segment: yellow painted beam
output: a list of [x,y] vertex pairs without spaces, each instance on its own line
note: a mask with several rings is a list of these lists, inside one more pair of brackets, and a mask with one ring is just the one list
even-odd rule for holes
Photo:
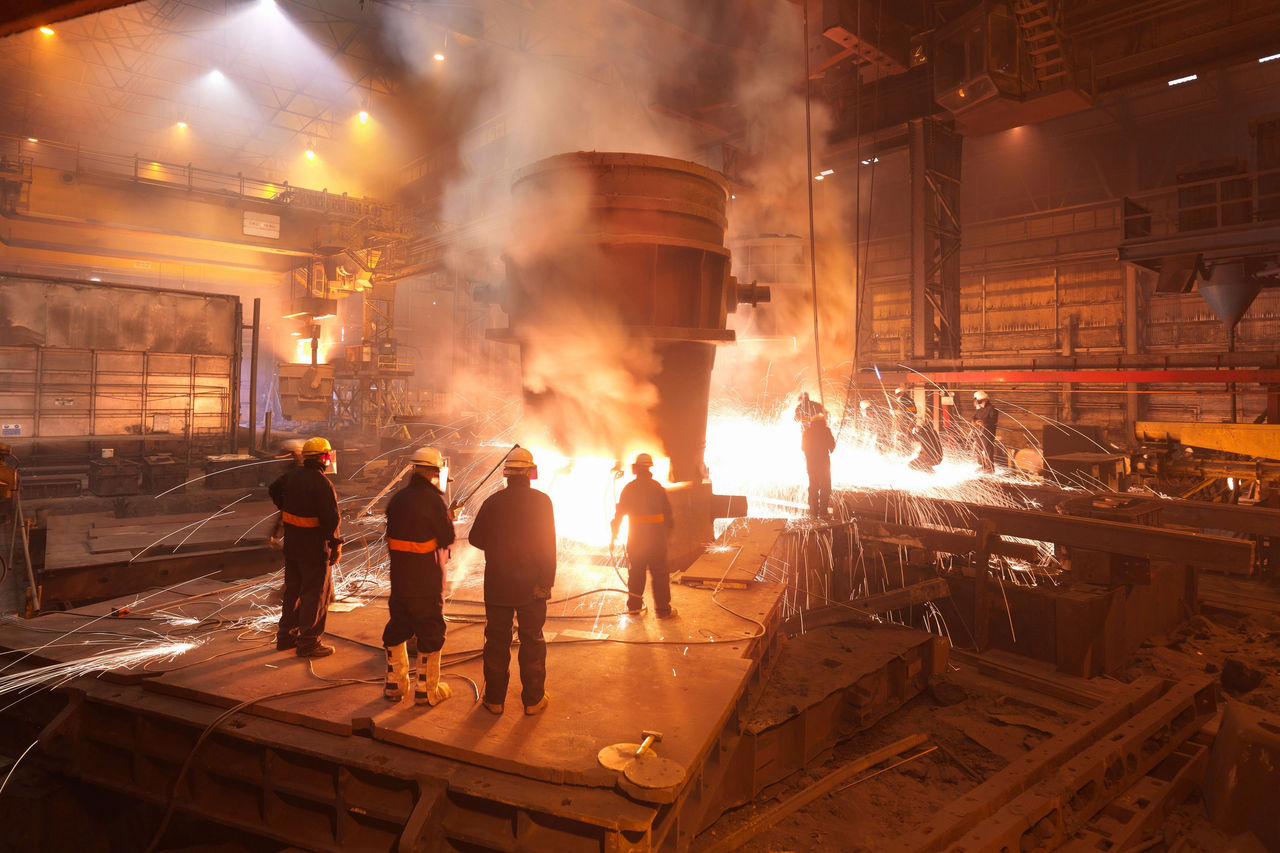
[[1191,447],[1229,452],[1266,459],[1280,459],[1280,425],[1272,424],[1199,423],[1193,422],[1138,422],[1135,427],[1135,433],[1140,440],[1156,440],[1173,439]]

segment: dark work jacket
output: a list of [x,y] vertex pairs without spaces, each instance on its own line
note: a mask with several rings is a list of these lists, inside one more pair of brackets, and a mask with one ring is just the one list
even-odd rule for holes
[[[445,551],[454,541],[455,535],[442,492],[426,477],[414,473],[406,486],[393,495],[386,508],[386,534],[389,552],[391,592],[392,596],[423,596],[438,597],[442,592]],[[392,539],[398,542],[425,543],[434,540],[435,549],[427,553],[416,553],[393,547]]]
[[631,553],[665,558],[667,547],[667,537],[674,524],[671,507],[665,488],[649,474],[639,475],[624,487],[621,493],[612,524],[615,534],[624,516],[630,516],[628,532],[628,549]]
[[546,494],[531,488],[528,477],[508,477],[506,488],[493,494],[481,505],[469,534],[470,544],[485,552],[484,599],[487,604],[517,606],[533,602],[535,586],[550,591],[554,582],[556,570],[556,537],[552,502]]
[[909,395],[905,394],[895,398],[895,406],[898,411],[915,417],[917,410],[914,398]]
[[985,439],[989,441],[994,441],[998,419],[998,411],[988,402],[984,407],[976,409],[972,417],[972,421],[982,433]]
[[836,447],[835,439],[827,424],[822,422],[815,422],[802,434],[801,448],[805,456],[807,469],[811,471],[819,471],[830,467],[830,455]]
[[927,422],[915,425],[912,429],[910,436],[922,446],[917,458],[922,463],[932,467],[941,463],[943,459],[943,450],[940,436],[932,424]]
[[[287,558],[325,558],[325,545],[338,537],[339,515],[336,492],[332,484],[317,466],[305,463],[284,473],[269,486],[269,493],[273,502],[284,514],[284,548]],[[289,521],[289,516],[318,519],[317,526],[297,526]]]

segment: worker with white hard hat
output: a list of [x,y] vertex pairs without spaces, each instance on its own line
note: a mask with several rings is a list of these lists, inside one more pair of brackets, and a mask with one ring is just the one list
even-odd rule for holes
[[990,403],[988,393],[980,389],[973,394],[975,410],[971,418],[974,428],[975,450],[982,470],[987,473],[993,473],[995,469],[994,461],[996,450],[996,431],[998,423],[998,412]]
[[660,619],[674,618],[678,612],[672,607],[667,556],[667,541],[674,524],[671,507],[665,488],[652,477],[653,457],[647,453],[639,453],[631,467],[635,478],[622,489],[612,523],[611,549],[624,517],[629,519],[627,549],[629,559],[628,580],[628,612],[638,616],[642,611],[647,580],[652,577],[652,593],[656,615]]
[[484,685],[482,703],[485,709],[495,714],[503,713],[510,677],[510,653],[513,621],[519,638],[519,664],[522,702],[526,716],[541,713],[546,707],[546,643],[542,631],[556,571],[556,536],[552,502],[546,494],[530,487],[538,472],[531,452],[517,445],[505,457],[503,471],[507,486],[486,499],[478,511],[469,534],[469,544],[485,552],[484,593],[486,621],[483,660]]
[[453,693],[440,677],[440,656],[447,632],[443,614],[445,566],[456,534],[444,496],[447,463],[440,449],[422,446],[411,455],[412,473],[407,484],[392,496],[386,508],[386,538],[390,567],[389,617],[382,636],[387,665],[384,695],[389,700],[399,702],[408,691],[409,679],[408,639],[417,637],[417,676],[414,694],[415,704],[435,706]]

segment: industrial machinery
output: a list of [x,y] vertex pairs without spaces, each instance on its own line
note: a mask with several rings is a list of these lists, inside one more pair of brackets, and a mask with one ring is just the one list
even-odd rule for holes
[[[729,272],[730,252],[724,247],[728,185],[721,174],[696,164],[664,157],[623,153],[582,152],[556,155],[519,171],[513,183],[515,239],[507,254],[507,282],[498,299],[509,317],[509,328],[490,330],[489,337],[520,346],[527,413],[547,426],[556,442],[572,455],[589,450],[621,452],[656,439],[671,462],[670,479],[702,493],[689,509],[696,541],[705,540],[712,518],[703,462],[710,382],[716,346],[734,342],[734,332],[725,328],[727,315],[741,305],[769,302],[769,288],[739,283]],[[604,375],[612,385],[583,388],[579,383]],[[588,440],[604,446],[582,447]]]

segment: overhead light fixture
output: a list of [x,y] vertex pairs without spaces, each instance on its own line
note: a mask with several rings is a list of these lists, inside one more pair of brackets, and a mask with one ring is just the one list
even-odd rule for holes
[[358,120],[361,125],[368,125],[370,118],[369,114],[367,110],[360,110],[358,114]]
[[824,177],[834,174],[834,169],[827,169],[820,172],[820,175]]
[[94,282],[99,282],[102,280],[98,277],[91,277],[90,276],[89,281]]
[[27,141],[32,143],[36,143],[39,141],[38,138],[33,137],[29,137],[28,136]]
[[819,181],[821,181],[825,179],[825,175],[819,174],[814,176],[814,180]]
[[314,150],[310,148],[304,151],[304,155],[308,162],[314,162],[316,158],[316,154]]
[[1280,59],[1280,53],[1270,55],[1259,58],[1258,62],[1263,63],[1278,59]]
[[55,30],[47,26],[43,26],[38,29],[40,33],[46,36],[51,36],[55,34]]
[[1173,86],[1197,80],[1199,76],[1196,74],[1189,75],[1169,80],[1168,82],[1168,86]]
[[175,125],[179,128],[187,128],[188,126],[187,122],[183,121],[178,121]]
[[433,55],[432,59],[438,62],[441,62],[445,60],[445,56],[442,52],[438,52]]
[[873,156],[873,157],[866,159],[860,161],[862,165],[871,165],[879,162],[878,156]]
[[207,76],[212,80],[216,81],[220,81],[225,79],[225,75],[220,70],[215,68],[210,71]]

